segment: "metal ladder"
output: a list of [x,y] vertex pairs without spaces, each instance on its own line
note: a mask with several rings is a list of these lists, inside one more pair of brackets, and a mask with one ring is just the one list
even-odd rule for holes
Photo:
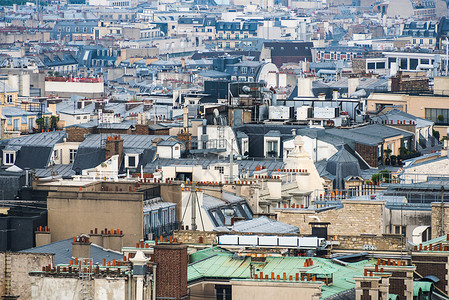
[[92,258],[88,258],[84,259],[80,259],[79,266],[79,278],[81,282],[80,297],[80,299],[86,300],[90,300],[92,299],[92,295],[91,291],[92,287]]
[[5,252],[5,257],[4,264],[5,262],[4,276],[5,280],[4,281],[4,295],[10,295],[11,291],[11,256],[7,254],[9,253],[7,252]]

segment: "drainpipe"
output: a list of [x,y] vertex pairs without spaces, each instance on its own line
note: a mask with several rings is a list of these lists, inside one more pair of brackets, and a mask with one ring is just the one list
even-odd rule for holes
[[444,236],[444,186],[441,186],[441,231],[440,235],[443,236]]
[[152,295],[152,300],[156,300],[156,272],[157,266],[154,262],[153,264],[153,276],[152,285],[153,283],[152,290],[153,288]]
[[130,266],[128,273],[128,300],[132,300],[132,278],[131,274],[132,270]]

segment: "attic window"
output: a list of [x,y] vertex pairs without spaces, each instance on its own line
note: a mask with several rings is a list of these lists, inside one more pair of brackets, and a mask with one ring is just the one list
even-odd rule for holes
[[3,154],[3,159],[4,165],[13,165],[15,161],[15,151],[4,151]]
[[138,164],[138,156],[135,154],[127,154],[125,160],[125,168],[136,168]]

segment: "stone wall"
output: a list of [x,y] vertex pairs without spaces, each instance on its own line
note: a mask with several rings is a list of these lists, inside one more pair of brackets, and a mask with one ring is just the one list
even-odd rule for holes
[[314,222],[319,218],[320,222],[329,222],[328,235],[345,235],[358,236],[362,234],[369,234],[380,235],[384,233],[385,227],[384,221],[385,215],[385,201],[357,201],[347,200],[342,202],[344,208],[326,210],[321,212],[309,209],[275,209],[279,221],[299,227],[301,234],[311,234],[311,228],[308,222]]
[[188,244],[193,244],[200,243],[200,237],[202,238],[202,242],[205,244],[214,244],[216,243],[216,239],[219,234],[218,232],[206,231],[181,230],[176,230],[173,235],[175,239],[176,238],[178,242],[180,242]]
[[[431,224],[432,234],[432,238],[435,238],[441,236],[441,203],[435,202],[431,204],[432,209]],[[443,216],[443,224],[444,234],[448,234],[449,232],[449,203],[444,203]]]
[[[351,250],[355,249],[360,250],[367,250],[392,251],[398,251],[405,248],[406,238],[401,239],[401,235],[384,234],[382,235],[356,235],[352,236],[344,235],[340,235],[336,236],[336,240],[341,243],[337,246],[333,246],[333,249],[338,250]],[[174,237],[179,242],[186,244],[198,244],[200,240],[200,237],[202,237],[203,244],[216,244],[217,236],[225,234],[252,235],[248,233],[230,232],[226,233],[198,231],[187,231],[183,230],[174,232]],[[278,236],[287,235],[291,236],[293,234],[278,234]]]
[[[0,296],[4,296],[5,271],[5,262],[8,262],[8,266],[11,271],[11,289],[10,293],[14,296],[19,296],[19,299],[31,299],[31,285],[28,273],[31,271],[40,270],[43,266],[53,264],[54,258],[54,254],[31,253],[9,252],[0,252],[0,286],[2,287],[0,290]],[[7,259],[4,258],[6,254]]]
[[341,244],[332,248],[334,249],[354,249],[371,250],[386,251],[405,250],[406,239],[401,237],[401,235],[397,235],[383,234],[385,235],[371,236],[373,235],[361,236],[337,236],[337,240]]
[[354,74],[355,73],[359,73],[366,72],[366,59],[362,58],[354,58],[352,62],[352,66]]

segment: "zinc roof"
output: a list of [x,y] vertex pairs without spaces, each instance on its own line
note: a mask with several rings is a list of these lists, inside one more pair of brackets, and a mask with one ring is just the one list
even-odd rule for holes
[[[119,135],[124,140],[123,144],[124,148],[128,148],[147,149],[152,148],[152,141],[157,138],[161,138],[161,139],[165,140],[171,137],[170,135]],[[89,136],[80,144],[80,148],[84,147],[91,148],[100,148],[102,139],[105,140],[110,136],[114,136],[116,134],[94,134]]]
[[[197,251],[192,263],[188,267],[188,282],[192,282],[203,279],[209,278],[230,280],[233,279],[250,279],[250,271],[251,257],[246,257],[238,259],[234,258],[232,253],[212,250]],[[333,275],[333,284],[327,286],[323,284],[321,299],[325,299],[342,292],[353,289],[355,286],[354,276],[363,276],[363,270],[365,265],[373,264],[373,260],[366,260],[354,263],[349,263],[345,266],[334,263],[331,260],[323,258],[312,258],[313,266],[306,272],[318,275],[323,275],[323,277]],[[285,272],[288,278],[291,274],[294,278],[297,272],[298,274],[300,269],[304,270],[304,263],[307,257],[276,257],[267,257],[264,264],[258,264],[256,267],[259,271],[269,275],[272,271],[276,276],[281,275]],[[208,257],[204,256],[211,255]]]

